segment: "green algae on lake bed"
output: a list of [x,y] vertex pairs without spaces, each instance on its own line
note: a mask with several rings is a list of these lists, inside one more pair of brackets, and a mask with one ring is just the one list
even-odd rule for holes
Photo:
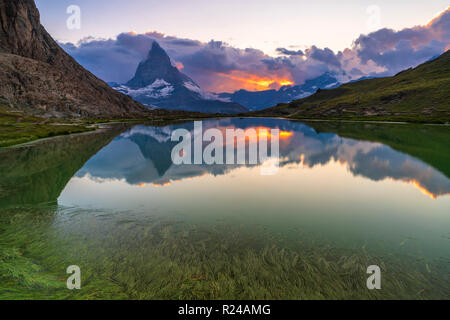
[[[449,260],[430,261],[424,258],[411,256],[381,255],[363,248],[350,250],[337,247],[323,239],[314,239],[311,234],[296,232],[296,238],[272,233],[260,226],[235,226],[223,222],[206,227],[152,219],[137,222],[130,219],[127,212],[90,212],[67,208],[44,207],[37,209],[13,209],[1,212],[0,273],[0,299],[228,299],[435,299],[448,298],[449,278]],[[75,263],[82,268],[83,290],[68,291],[65,286],[67,266]],[[382,291],[366,289],[366,267],[371,264],[379,264],[383,273]]]

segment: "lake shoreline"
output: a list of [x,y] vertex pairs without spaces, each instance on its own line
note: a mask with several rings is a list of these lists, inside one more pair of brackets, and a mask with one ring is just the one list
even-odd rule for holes
[[[104,126],[119,124],[141,124],[150,123],[156,125],[173,124],[199,120],[219,119],[228,118],[266,119],[275,119],[309,123],[356,123],[379,124],[406,125],[448,126],[450,126],[450,123],[422,122],[392,121],[380,120],[363,120],[341,119],[313,119],[305,118],[300,119],[276,116],[255,116],[227,115],[214,115],[209,117],[170,119],[138,119],[120,120],[102,121],[96,122],[97,120],[82,122],[67,122],[51,124],[55,127],[74,126],[78,127],[73,132],[67,131],[58,132],[50,131],[48,135],[22,142],[3,146],[0,143],[0,149],[19,147],[42,141],[49,139],[70,135],[91,133],[105,128]],[[0,121],[0,126],[5,124]]]
[[[113,119],[109,120],[93,119],[54,119],[55,121],[48,119],[33,117],[34,116],[27,117],[23,120],[17,121],[15,115],[8,118],[2,116],[0,111],[0,150],[9,148],[18,147],[45,140],[64,136],[96,132],[108,125],[119,124],[150,124],[158,126],[161,125],[181,123],[191,121],[230,117],[224,115],[223,117],[216,115],[209,117],[199,114],[198,117],[191,117],[175,118],[165,117],[153,119],[149,118],[133,119]],[[23,137],[23,132],[17,132],[16,129],[20,123],[20,130],[25,128],[27,136]],[[3,131],[1,127],[5,128],[12,127],[14,132]],[[14,141],[18,141],[16,144]]]

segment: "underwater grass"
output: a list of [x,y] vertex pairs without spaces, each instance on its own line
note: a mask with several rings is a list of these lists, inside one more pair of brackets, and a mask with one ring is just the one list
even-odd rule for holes
[[[74,208],[51,207],[3,210],[0,215],[0,299],[251,299],[449,299],[449,259],[433,261],[411,256],[370,252],[364,248],[351,250],[336,247],[325,240],[314,238],[311,234],[299,233],[294,239],[270,232],[262,226],[235,225],[222,222],[211,225],[199,225],[150,217],[137,220],[128,212],[89,212]],[[69,291],[66,287],[66,268],[70,265],[79,265],[82,273],[82,290]],[[370,290],[366,289],[367,267],[374,263],[382,268],[382,290]]]

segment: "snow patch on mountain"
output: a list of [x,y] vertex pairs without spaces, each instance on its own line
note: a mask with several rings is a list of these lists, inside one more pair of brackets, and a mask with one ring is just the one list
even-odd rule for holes
[[199,93],[200,95],[203,92],[201,88],[199,86],[192,82],[184,82],[184,84],[183,84],[188,90]]
[[203,91],[199,86],[192,82],[184,82],[184,86],[189,90],[193,92],[198,93],[201,97],[202,98],[206,100],[216,100],[226,102],[231,102],[231,99],[227,98],[222,98],[217,95],[217,94],[209,92]]
[[155,99],[167,97],[171,95],[175,88],[169,83],[163,79],[156,79],[152,84],[142,88],[133,89],[125,85],[120,85],[113,88],[116,90],[130,96],[134,98],[140,96],[144,96],[150,98],[155,98]]
[[336,83],[332,83],[330,84],[325,86],[325,89],[328,89],[333,88],[339,85],[340,83],[338,82],[334,82]]
[[312,95],[313,94],[315,93],[313,92],[303,92],[293,97],[293,100],[302,99]]
[[328,72],[327,72],[316,78],[307,80],[302,84],[296,85],[284,86],[277,90],[252,91],[240,90],[233,93],[220,93],[218,97],[227,98],[232,102],[238,103],[246,107],[251,111],[260,110],[274,106],[280,103],[288,103],[295,100],[304,98],[314,94],[319,89],[329,89],[337,87],[343,83],[340,79],[346,79],[346,75]]

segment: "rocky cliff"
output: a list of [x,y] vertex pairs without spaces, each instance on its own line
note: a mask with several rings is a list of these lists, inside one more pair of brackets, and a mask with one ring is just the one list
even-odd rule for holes
[[112,89],[105,83],[86,70],[64,51],[59,46],[40,23],[40,15],[33,0],[0,0],[0,102],[16,108],[26,108],[34,112],[57,116],[84,117],[105,117],[122,118],[141,117],[147,115],[148,111],[141,104],[122,94]]

